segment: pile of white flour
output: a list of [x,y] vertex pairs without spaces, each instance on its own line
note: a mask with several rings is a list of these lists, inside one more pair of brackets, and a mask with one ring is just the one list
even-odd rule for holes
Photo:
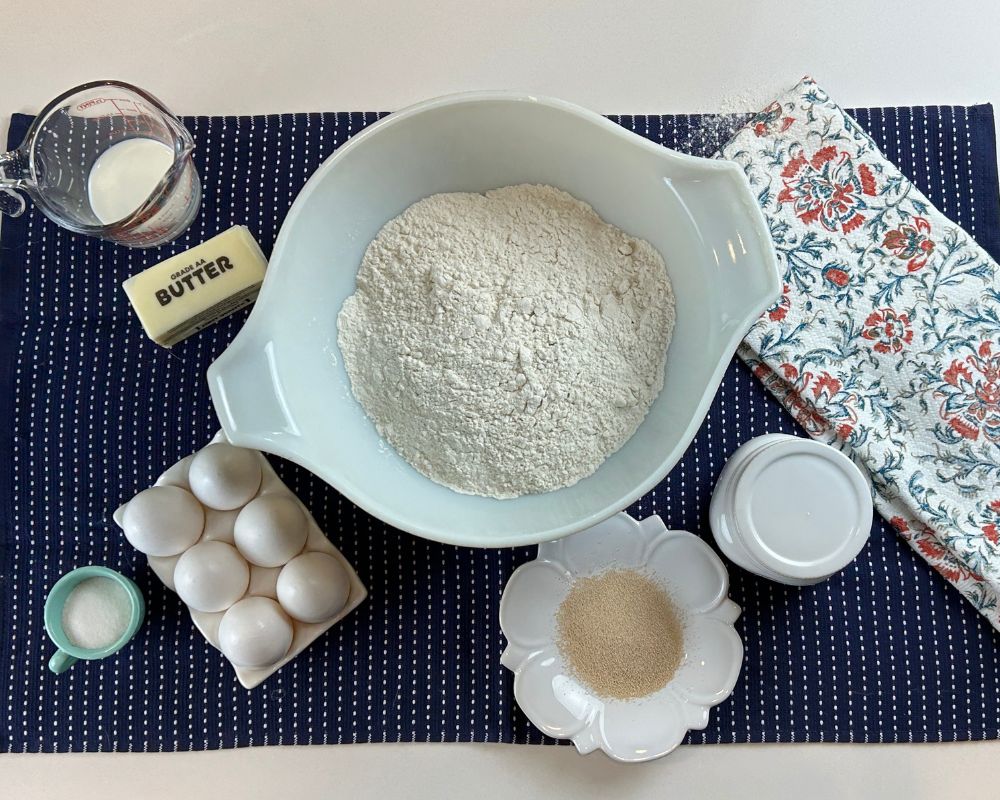
[[633,435],[662,387],[665,355],[674,325],[674,298],[662,257],[652,246],[604,222],[589,205],[549,186],[517,185],[480,194],[454,193],[429,196],[386,224],[367,249],[358,274],[356,293],[346,300],[338,318],[340,347],[355,395],[384,438],[413,466],[430,478],[463,493],[509,498],[568,486],[590,474]]

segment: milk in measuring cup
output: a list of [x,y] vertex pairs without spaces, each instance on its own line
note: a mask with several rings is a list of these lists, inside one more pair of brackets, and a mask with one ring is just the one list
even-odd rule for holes
[[88,176],[88,196],[93,212],[103,225],[114,223],[127,217],[143,205],[174,163],[175,154],[172,148],[159,141],[144,137],[136,137],[123,140],[111,146],[97,158]]

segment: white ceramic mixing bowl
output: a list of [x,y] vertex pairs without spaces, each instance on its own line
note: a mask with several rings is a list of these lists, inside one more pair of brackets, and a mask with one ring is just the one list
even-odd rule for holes
[[[245,327],[209,370],[210,391],[225,433],[233,443],[277,454],[307,467],[365,510],[396,527],[427,538],[461,545],[499,547],[550,541],[587,528],[621,510],[655,486],[680,459],[700,425],[737,344],[753,321],[780,295],[779,271],[766,224],[739,165],[685,156],[656,145],[591,112],[560,101],[507,92],[459,94],[425,102],[383,118],[344,145],[317,170],[300,193],[281,228],[260,297]],[[677,301],[676,326],[666,360],[664,387],[637,433],[591,476],[564,490],[506,500],[464,495],[437,484],[415,471],[381,438],[353,396],[337,341],[337,313],[355,287],[355,276],[365,250],[382,226],[417,200],[438,192],[484,190],[520,183],[551,184],[589,203],[605,220],[652,243],[664,257]]]

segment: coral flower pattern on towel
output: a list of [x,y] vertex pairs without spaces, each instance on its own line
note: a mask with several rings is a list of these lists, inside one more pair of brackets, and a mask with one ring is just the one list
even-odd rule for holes
[[782,294],[753,327],[739,349],[741,357],[811,436],[833,444],[866,468],[873,482],[875,506],[910,545],[1000,629],[1000,268],[964,231],[941,214],[813,80],[807,79],[750,120],[719,154],[742,165],[766,217],[784,275]]
[[871,170],[866,164],[856,164],[849,153],[830,145],[821,148],[807,158],[802,148],[796,148],[796,154],[787,161],[781,172],[783,187],[777,198],[779,207],[784,203],[791,203],[799,220],[807,225],[818,221],[827,231],[848,233],[859,227],[865,220],[864,212],[868,207],[864,196],[877,196],[875,180]]
[[[1000,343],[994,349],[993,342],[985,341],[978,347],[977,352],[953,361],[943,374],[944,383],[935,393],[941,400],[940,416],[945,420],[955,436],[975,441],[982,437],[1000,447]],[[947,440],[949,434],[938,432],[938,439]]]
[[875,310],[866,318],[861,335],[865,338],[874,341],[874,351],[881,353],[898,353],[912,341],[913,333],[908,315],[904,313],[898,313],[891,308]]
[[896,228],[886,232],[882,245],[886,248],[897,258],[906,260],[906,270],[912,272],[924,267],[935,245],[929,234],[931,230],[929,220],[915,215],[911,223],[902,223]]

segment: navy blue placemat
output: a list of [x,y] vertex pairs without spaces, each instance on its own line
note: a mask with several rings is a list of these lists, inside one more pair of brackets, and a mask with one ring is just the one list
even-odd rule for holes
[[[152,482],[163,468],[203,445],[217,428],[203,375],[246,318],[241,314],[166,352],[145,338],[119,286],[123,277],[234,224],[247,223],[267,253],[295,194],[326,155],[380,115],[347,113],[186,119],[198,144],[196,160],[205,185],[203,212],[180,242],[150,251],[131,251],[67,233],[34,212],[3,223],[0,251],[0,370],[2,549],[0,553],[0,751],[193,750],[247,745],[371,741],[544,741],[517,710],[499,657],[504,644],[496,618],[502,587],[515,566],[533,555],[533,548],[495,551],[461,549],[423,541],[387,528],[300,468],[279,463],[279,471],[354,565],[370,589],[368,602],[254,692],[241,688],[226,661],[197,634],[177,597],[161,586],[110,520],[112,508]],[[1000,737],[1000,641],[984,619],[879,521],[868,547],[854,565],[825,583],[806,589],[783,588],[732,569],[732,597],[745,609],[738,626],[746,645],[745,668],[732,698],[713,712],[709,729],[691,735],[692,742],[965,740]],[[992,108],[947,106],[853,111],[884,151],[945,211],[996,257],[1000,256],[1000,219]],[[148,601],[148,620],[133,644],[116,656],[53,676],[45,668],[51,646],[42,627],[42,608],[47,589],[66,570],[89,563],[106,564],[136,577]],[[706,511],[713,483],[727,456],[744,440],[767,431],[800,432],[741,364],[733,364],[694,444],[669,478],[629,510],[638,517],[659,513],[670,526],[707,534]],[[626,116],[613,119],[658,143],[707,152],[719,146],[722,127],[692,116]],[[19,142],[30,120],[14,116],[10,141]]]

